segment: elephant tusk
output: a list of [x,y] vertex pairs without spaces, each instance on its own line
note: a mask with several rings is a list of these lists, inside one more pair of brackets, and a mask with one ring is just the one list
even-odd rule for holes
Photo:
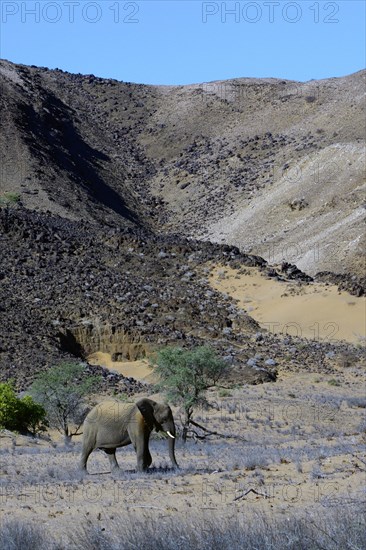
[[174,436],[168,431],[166,432],[168,436],[174,439],[175,439],[175,436]]

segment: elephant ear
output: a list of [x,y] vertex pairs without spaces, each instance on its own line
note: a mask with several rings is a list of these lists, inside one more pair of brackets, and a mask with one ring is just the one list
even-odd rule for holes
[[159,430],[159,425],[156,420],[154,416],[154,411],[152,403],[148,400],[146,399],[142,399],[136,403],[136,405],[143,416],[144,420],[150,431],[151,431],[155,428],[158,432]]

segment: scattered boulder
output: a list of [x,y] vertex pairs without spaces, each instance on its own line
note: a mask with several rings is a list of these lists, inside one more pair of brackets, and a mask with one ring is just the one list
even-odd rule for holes
[[331,284],[338,285],[338,289],[341,291],[346,291],[355,296],[360,297],[366,295],[366,276],[362,277],[358,277],[347,273],[345,274],[337,274],[327,271],[323,271],[325,272],[320,272],[315,275],[314,280],[317,282],[325,282]]
[[309,204],[305,199],[303,196],[302,198],[298,198],[294,199],[288,203],[289,206],[291,210],[295,210],[300,211],[306,208]]

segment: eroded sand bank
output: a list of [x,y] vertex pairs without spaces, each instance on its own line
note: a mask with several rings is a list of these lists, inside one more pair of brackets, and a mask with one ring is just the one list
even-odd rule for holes
[[114,370],[126,377],[132,377],[138,380],[150,381],[151,375],[153,371],[146,360],[118,362],[113,362],[110,353],[96,352],[88,357],[88,362],[93,365],[98,365],[103,366],[111,370]]
[[366,334],[366,301],[364,297],[358,298],[346,292],[339,292],[336,286],[319,283],[304,285],[296,283],[281,282],[263,277],[256,268],[245,268],[245,274],[241,274],[232,268],[215,266],[209,278],[210,283],[214,289],[227,294],[238,300],[238,305],[242,308],[265,328],[277,333],[296,335],[321,341],[344,340],[354,343],[364,343]]

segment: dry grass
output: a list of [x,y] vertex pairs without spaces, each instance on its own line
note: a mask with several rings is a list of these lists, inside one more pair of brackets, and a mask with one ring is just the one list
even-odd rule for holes
[[187,548],[207,550],[231,550],[235,548],[259,548],[263,550],[283,549],[290,550],[361,550],[366,548],[364,533],[366,525],[365,516],[360,509],[347,506],[335,509],[310,512],[303,518],[297,517],[278,519],[259,513],[249,521],[240,516],[213,516],[209,513],[175,518],[170,517],[160,518],[131,514],[127,517],[114,517],[107,529],[88,521],[83,523],[79,529],[71,527],[64,542],[56,542],[55,538],[38,526],[15,520],[7,522],[1,530],[2,550],[22,550],[29,548],[36,550],[62,550],[66,549],[91,550],[128,550],[136,548],[140,550],[186,550]]
[[[89,459],[89,475],[82,475],[77,468],[80,452],[80,439],[68,447],[60,440],[33,439],[4,433],[0,440],[1,499],[0,512],[4,519],[6,548],[42,548],[54,550],[54,540],[61,540],[59,548],[115,549],[120,548],[260,548],[341,548],[360,549],[358,515],[365,503],[364,485],[366,465],[363,458],[365,439],[365,413],[362,387],[357,376],[347,369],[339,373],[343,385],[335,386],[327,384],[332,375],[324,375],[316,382],[317,374],[286,374],[274,384],[233,388],[230,396],[220,397],[218,391],[209,391],[210,409],[197,411],[197,420],[211,429],[230,436],[226,438],[212,437],[203,441],[177,442],[176,454],[181,470],[171,471],[166,441],[153,437],[150,447],[154,465],[148,473],[136,473],[136,456],[132,445],[117,451],[117,455],[121,470],[111,475],[107,456],[101,451],[94,452]],[[42,537],[29,527],[36,520]],[[10,546],[23,539],[34,542]],[[179,425],[179,412],[174,412]],[[143,524],[144,528],[131,529]]]

